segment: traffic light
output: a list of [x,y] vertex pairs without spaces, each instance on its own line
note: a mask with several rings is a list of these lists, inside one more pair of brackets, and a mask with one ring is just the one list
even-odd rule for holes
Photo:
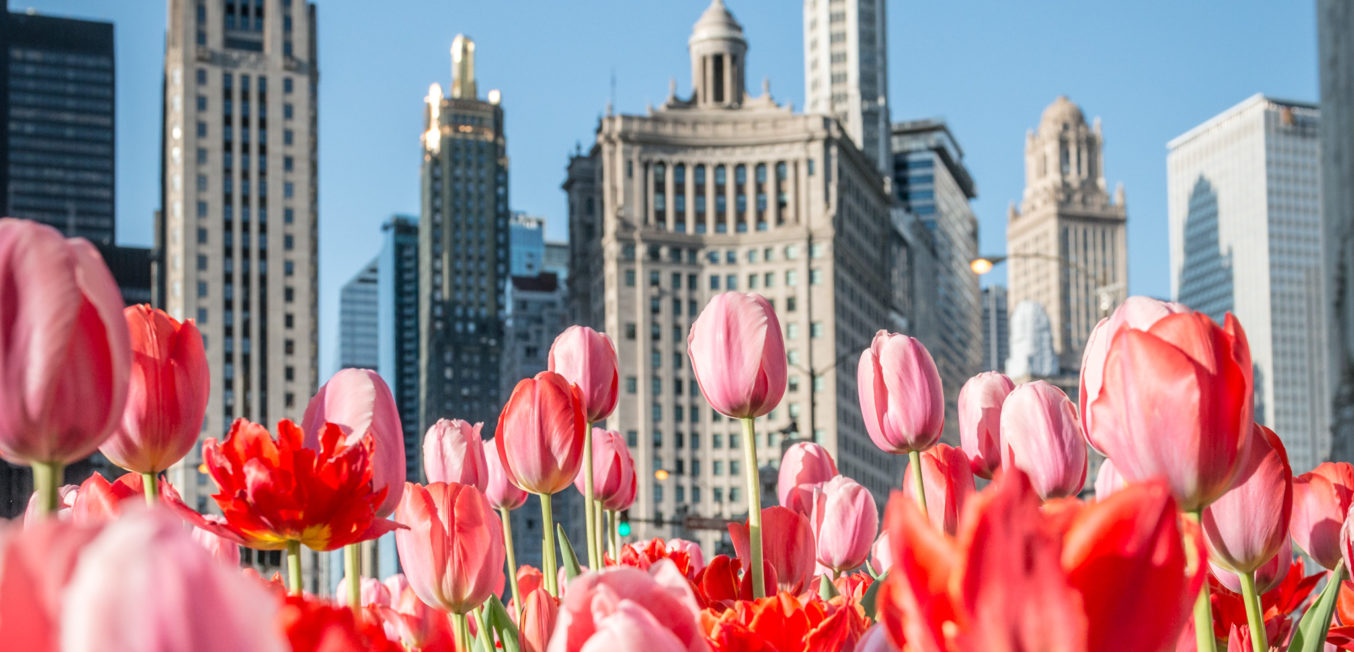
[[632,531],[628,516],[628,510],[621,512],[619,522],[617,525],[617,534],[621,537],[625,537],[630,535]]

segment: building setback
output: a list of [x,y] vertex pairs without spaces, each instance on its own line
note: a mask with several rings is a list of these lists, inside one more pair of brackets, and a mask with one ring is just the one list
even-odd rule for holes
[[986,371],[1002,371],[1010,354],[1009,312],[1007,305],[1007,291],[1005,286],[995,285],[983,288],[981,297],[982,307],[983,358],[981,370]]

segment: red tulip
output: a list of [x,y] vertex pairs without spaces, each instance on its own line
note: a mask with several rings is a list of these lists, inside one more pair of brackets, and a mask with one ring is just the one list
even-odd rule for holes
[[1115,468],[1112,460],[1104,459],[1100,465],[1094,487],[1096,501],[1102,501],[1109,497],[1112,493],[1124,487],[1126,483]]
[[698,622],[699,611],[689,583],[669,561],[660,561],[648,572],[628,567],[614,567],[581,575],[571,582],[561,602],[554,634],[549,643],[548,652],[568,652],[641,649],[651,651],[672,649],[699,652],[709,649]]
[[[970,496],[976,492],[974,477],[970,471],[970,461],[961,450],[942,443],[931,448],[921,454],[923,482],[929,520],[934,526],[951,535],[956,532],[963,507]],[[905,482],[903,488],[904,493],[910,497],[915,493],[913,482]],[[908,465],[907,478],[915,472]]]
[[569,487],[581,467],[586,419],[579,390],[558,374],[546,370],[532,378],[519,381],[507,403],[498,422],[495,440],[507,476],[513,484],[531,493],[550,495]]
[[[96,471],[80,485],[71,503],[71,518],[77,522],[94,524],[111,521],[121,516],[127,507],[144,505],[144,488],[143,479],[138,473],[127,473],[117,478],[111,483]],[[162,502],[182,505],[181,497],[170,483],[163,481],[157,483],[158,497]]]
[[179,520],[160,510],[139,509],[115,521],[86,548],[67,589],[63,607],[62,650],[187,650],[220,651],[289,649],[275,629],[259,625],[271,621],[278,605],[266,590],[221,564],[192,539]]
[[505,585],[504,566],[506,552],[500,520],[482,494],[474,487],[453,483],[432,483],[426,487],[406,482],[405,492],[394,517],[410,528],[396,532],[395,538],[400,561],[412,588],[425,603],[460,614],[468,613]]
[[522,652],[546,652],[551,637],[558,619],[560,600],[549,594],[543,586],[526,595],[519,627],[519,641]]
[[618,396],[618,362],[615,347],[609,336],[584,326],[573,325],[567,328],[554,340],[548,354],[548,369],[559,374],[580,389],[588,423],[598,423],[609,417],[616,407]]
[[[815,545],[814,532],[809,519],[788,508],[776,506],[762,509],[762,520],[763,560],[774,569],[780,591],[798,594],[807,588],[814,571],[815,557]],[[744,566],[749,565],[749,530],[747,522],[728,524],[731,541]]]
[[944,400],[940,378],[932,356],[916,338],[880,330],[875,336],[870,348],[862,353],[858,369],[859,400],[867,431],[875,445],[885,452],[899,454],[926,450],[938,442],[943,432]]
[[307,448],[317,448],[323,430],[330,424],[338,426],[350,447],[370,435],[373,445],[370,455],[374,489],[386,491],[385,498],[377,511],[378,516],[390,516],[400,499],[406,477],[406,463],[402,425],[392,393],[382,378],[372,369],[341,369],[326,382],[309,402],[302,423]]
[[780,324],[770,304],[761,295],[726,292],[713,297],[691,327],[688,339],[688,352],[694,373],[707,402],[717,411],[732,418],[753,418],[766,415],[780,403],[787,385],[787,361]]
[[1180,303],[1166,302],[1143,296],[1128,297],[1109,317],[1101,320],[1091,332],[1084,350],[1079,381],[1079,406],[1085,432],[1091,446],[1103,452],[1093,435],[1093,416],[1090,406],[1099,395],[1103,384],[1104,368],[1114,336],[1120,331],[1126,329],[1147,330],[1159,320],[1171,314],[1191,312],[1189,308]]
[[1003,402],[1014,387],[1014,383],[1002,373],[991,371],[980,373],[968,380],[961,389],[958,398],[958,411],[959,429],[962,449],[970,461],[973,475],[990,480],[993,472],[1000,467],[1002,449],[1000,433],[1000,420]]
[[1199,511],[1228,490],[1245,459],[1252,422],[1252,367],[1244,330],[1230,313],[1223,328],[1201,313],[1171,314],[1153,323],[1147,330],[1124,327],[1113,336],[1105,363],[1102,389],[1088,407],[1095,421],[1087,437],[1110,458],[1127,481],[1137,482],[1159,477],[1165,479],[1185,511]]
[[843,651],[859,650],[857,644],[864,636],[870,620],[852,604],[825,601],[813,594],[802,598],[783,593],[754,601],[741,602],[714,618],[706,617],[704,621],[713,652],[742,652],[750,650]]
[[677,538],[671,538],[666,541],[666,548],[670,557],[680,554],[685,554],[688,560],[689,574],[693,575],[698,574],[705,568],[706,564],[702,549],[697,543],[689,540]]
[[1293,495],[1290,531],[1294,543],[1325,568],[1333,570],[1340,559],[1340,529],[1354,501],[1354,466],[1344,462],[1324,462],[1311,471],[1296,478],[1293,483]]
[[[603,502],[605,509],[615,511],[627,510],[634,501],[636,485],[634,463],[623,436],[616,432],[594,427],[592,431],[594,490],[594,498]],[[580,493],[584,492],[584,473],[580,472],[573,480],[573,485]]]
[[865,562],[879,530],[877,506],[871,494],[863,486],[844,476],[839,476],[827,482],[814,492],[811,520],[818,563],[835,571],[847,571],[858,567]]
[[1247,573],[1254,571],[1275,556],[1288,537],[1293,491],[1291,470],[1283,444],[1272,430],[1254,423],[1248,459],[1238,477],[1238,481],[1230,490],[1204,510],[1201,522],[1206,536],[1211,559],[1232,571]]
[[830,480],[839,474],[832,456],[819,444],[808,442],[798,442],[789,447],[784,454],[779,469],[777,491],[780,504],[807,516],[811,514],[813,506],[813,490],[815,486]]
[[1023,384],[1012,391],[1005,401],[1001,414],[1002,449],[1002,466],[1015,466],[1028,474],[1036,490],[1045,499],[1075,496],[1083,488],[1087,469],[1087,452],[1075,406],[1062,390],[1044,381],[1035,381]]
[[[703,566],[703,557],[698,546],[693,543],[675,539],[665,543],[661,538],[654,538],[650,540],[624,544],[620,551],[618,564],[648,570],[661,560],[669,560],[684,577],[694,580]],[[694,548],[694,554],[690,552]]]
[[[290,595],[284,598],[280,609],[276,611],[275,621],[286,637],[288,650],[322,652],[356,650],[367,652],[405,652],[401,645],[390,640],[381,621],[374,610],[355,611],[346,606],[342,607],[310,596]],[[450,650],[450,645],[441,649]]]
[[500,451],[496,443],[496,439],[491,439],[485,445],[486,473],[486,488],[485,495],[494,509],[501,509],[514,510],[522,506],[528,498],[528,494],[516,485],[509,479],[505,470]]
[[67,464],[91,455],[122,419],[131,365],[131,346],[120,291],[96,249],[82,238],[65,239],[55,228],[29,221],[0,217],[0,388],[0,456],[16,464]]
[[482,492],[487,489],[488,481],[487,460],[481,435],[482,423],[471,424],[462,420],[440,419],[428,429],[423,442],[423,462],[425,474],[429,483],[437,482],[448,483],[454,482],[474,486]]
[[371,458],[373,445],[370,433],[356,443],[345,443],[340,427],[331,425],[320,432],[318,449],[304,447],[301,429],[288,420],[278,422],[278,437],[275,441],[263,426],[238,418],[224,442],[209,437],[203,444],[203,458],[210,474],[220,488],[214,499],[233,530],[241,536],[245,545],[257,549],[284,549],[289,541],[297,541],[317,551],[334,550],[347,544],[372,539],[400,526],[376,515],[385,495],[385,489],[373,489]]

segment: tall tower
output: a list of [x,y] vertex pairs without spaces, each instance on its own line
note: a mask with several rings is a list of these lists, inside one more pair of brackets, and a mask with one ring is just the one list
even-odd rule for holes
[[379,370],[379,341],[382,336],[379,332],[378,321],[379,259],[373,259],[359,270],[340,290],[339,305],[339,343],[336,359],[336,368],[359,368]]
[[1348,181],[1354,177],[1354,146],[1349,135],[1354,133],[1354,5],[1338,0],[1317,0],[1320,77],[1322,208],[1326,304],[1329,313],[1328,326],[1332,363],[1329,380],[1332,424],[1330,460],[1354,461],[1354,189]]
[[806,112],[832,115],[842,121],[846,131],[861,150],[875,163],[883,175],[891,172],[887,75],[886,0],[803,0]]
[[433,83],[425,100],[425,128],[421,169],[422,203],[419,234],[420,395],[422,399],[420,433],[441,417],[485,423],[485,432],[493,432],[502,401],[498,390],[504,314],[502,300],[509,273],[508,165],[503,113],[498,90],[489,91],[484,101],[476,95],[473,40],[458,34],[452,45],[453,76],[451,97],[444,97],[440,85]]
[[1103,141],[1099,120],[1088,126],[1080,107],[1061,95],[1044,110],[1038,129],[1027,133],[1025,153],[1026,185],[1018,212],[1013,206],[1008,215],[1007,242],[1009,261],[1008,305],[1013,308],[1028,299],[1039,303],[1047,313],[1061,370],[1074,375],[1079,369],[1084,345],[1096,323],[1126,297],[1127,264],[1126,211],[1122,186],[1109,194],[1104,176]]

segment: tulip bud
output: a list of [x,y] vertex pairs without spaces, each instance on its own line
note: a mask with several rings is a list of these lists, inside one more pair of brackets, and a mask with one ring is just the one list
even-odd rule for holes
[[970,462],[973,475],[990,480],[993,472],[1000,467],[1002,448],[1000,434],[1000,419],[1003,402],[1014,388],[1013,382],[1006,376],[998,372],[983,372],[971,378],[962,386],[958,398],[958,416],[961,447]]
[[395,515],[396,520],[409,528],[396,531],[396,545],[400,561],[412,589],[425,603],[460,614],[468,613],[505,585],[504,566],[506,552],[500,520],[482,494],[470,485],[433,483],[425,487],[407,482]]
[[579,390],[558,374],[546,370],[532,378],[519,381],[498,420],[495,441],[508,478],[517,486],[531,493],[546,495],[557,493],[570,485],[581,467],[586,419]]
[[1344,462],[1324,462],[1311,471],[1303,474],[1294,480],[1290,531],[1294,543],[1325,568],[1333,570],[1340,559],[1340,530],[1354,501],[1354,466]]
[[1075,496],[1084,485],[1087,468],[1087,452],[1075,406],[1060,389],[1042,380],[1020,385],[1009,394],[1002,408],[1001,425],[1003,447],[1002,466],[1013,466],[1027,473],[1037,492],[1045,499]]
[[798,442],[786,450],[779,468],[777,491],[780,504],[807,516],[811,514],[813,506],[813,487],[837,476],[838,472],[831,455],[819,444],[808,442]]
[[[619,433],[598,428],[593,428],[593,452],[594,498],[603,502],[604,508],[613,511],[627,510],[634,501],[636,485],[634,464],[624,438]],[[573,485],[580,493],[584,492],[584,474],[581,470],[574,480]]]
[[597,423],[606,419],[615,409],[618,398],[618,362],[615,347],[610,337],[589,327],[574,325],[567,328],[554,340],[548,354],[548,369],[559,374],[580,389],[588,423]]
[[[951,535],[955,534],[964,505],[970,496],[977,492],[969,461],[961,450],[942,443],[920,454],[928,520],[937,528]],[[914,482],[905,482],[903,492],[909,496],[914,496]],[[911,477],[915,473],[910,464],[905,477]]]
[[944,400],[940,378],[932,356],[916,338],[880,330],[875,336],[870,348],[862,353],[858,369],[859,400],[867,431],[875,445],[885,452],[899,454],[926,450],[938,442],[943,432]]
[[787,383],[787,361],[780,324],[770,304],[761,295],[727,292],[714,296],[692,325],[688,339],[688,351],[694,374],[707,401],[715,410],[731,418],[761,417],[772,411],[782,399]]
[[371,458],[374,490],[386,489],[387,493],[376,514],[382,517],[390,515],[399,501],[406,477],[406,463],[402,425],[392,393],[382,378],[373,370],[349,368],[341,370],[327,381],[309,402],[302,421],[306,448],[317,449],[326,422],[337,425],[343,433],[347,444],[355,445],[370,433],[375,444]]
[[1204,510],[1201,521],[1207,540],[1211,559],[1230,570],[1238,572],[1252,572],[1274,557],[1288,538],[1293,492],[1291,471],[1284,446],[1275,433],[1268,428],[1255,423],[1248,458],[1236,484],[1226,493]]
[[814,532],[818,563],[837,571],[846,571],[856,568],[865,562],[879,529],[877,506],[871,494],[863,486],[844,476],[837,476],[823,485],[814,495],[814,503],[811,520]]
[[525,596],[521,620],[518,624],[520,648],[522,652],[546,652],[558,618],[560,600],[549,594],[544,587],[540,587]]
[[482,492],[486,490],[488,481],[486,456],[481,435],[482,423],[471,424],[462,420],[439,419],[428,430],[423,441],[423,463],[426,476],[429,482],[458,483],[474,486]]

